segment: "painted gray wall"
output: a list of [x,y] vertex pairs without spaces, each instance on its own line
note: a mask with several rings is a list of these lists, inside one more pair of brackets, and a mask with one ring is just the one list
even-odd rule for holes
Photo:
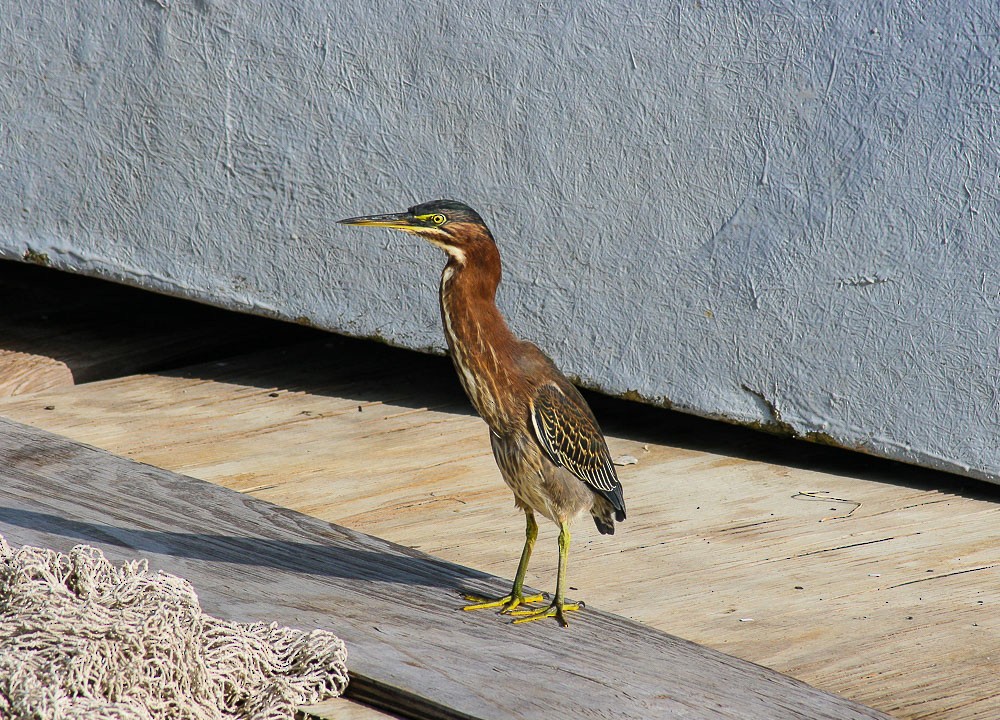
[[441,196],[464,200],[480,210],[494,229],[507,265],[500,302],[519,333],[535,340],[585,384],[714,417],[768,423],[883,455],[998,480],[1000,400],[1000,201],[1000,33],[995,0],[945,3],[753,2],[424,2],[397,6],[360,0],[240,3],[216,1],[29,3],[0,1],[0,255],[43,254],[52,265],[186,297],[426,349],[444,346],[435,301],[441,253],[404,235],[332,225],[343,216],[394,210]]

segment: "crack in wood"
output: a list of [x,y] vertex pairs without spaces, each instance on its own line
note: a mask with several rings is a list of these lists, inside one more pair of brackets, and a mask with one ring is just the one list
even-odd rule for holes
[[1000,563],[993,564],[972,568],[933,575],[912,580],[889,586],[888,589],[892,589],[925,582],[942,579],[953,576],[971,573],[994,568],[1000,567]]
[[793,556],[799,558],[847,549],[886,542],[896,539],[894,535],[886,538],[842,545],[834,547],[800,553]]

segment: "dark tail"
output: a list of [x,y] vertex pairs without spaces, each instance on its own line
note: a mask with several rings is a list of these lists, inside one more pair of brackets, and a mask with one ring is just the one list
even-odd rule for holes
[[615,521],[623,522],[626,518],[626,512],[620,486],[615,488],[615,493],[609,493],[610,497],[603,495],[598,495],[591,509],[591,513],[597,528],[601,534],[610,535],[615,534]]

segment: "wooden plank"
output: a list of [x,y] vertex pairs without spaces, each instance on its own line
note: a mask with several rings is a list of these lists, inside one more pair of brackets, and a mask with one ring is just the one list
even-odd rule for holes
[[[649,408],[592,397],[614,455],[632,454],[638,463],[619,468],[628,495],[629,517],[614,538],[600,537],[586,521],[576,525],[569,580],[587,602],[770,667],[907,719],[994,720],[1000,713],[994,658],[1000,655],[1000,558],[993,538],[1000,518],[997,489],[950,476],[780,439]],[[497,474],[482,422],[470,414],[447,361],[380,347],[315,344],[200,366],[167,375],[123,378],[0,404],[0,412],[147,462],[212,480],[263,498],[496,574],[512,575],[524,536],[519,516]],[[555,569],[554,531],[544,524],[528,582],[551,590]],[[798,495],[805,490],[862,503],[850,516],[819,522],[854,508],[853,503]]]
[[99,546],[115,561],[140,555],[151,558],[153,566],[191,579],[207,612],[238,621],[276,621],[305,628],[329,627],[349,645],[353,695],[377,704],[401,707],[412,717],[487,718],[567,717],[662,718],[883,718],[887,716],[779,674],[594,609],[578,614],[570,631],[549,622],[514,628],[490,614],[460,612],[460,592],[498,593],[506,589],[506,581],[194,479],[146,466],[8,420],[0,420],[0,530],[11,542],[36,544],[66,551],[79,541]]
[[28,394],[56,387],[73,385],[73,375],[66,363],[44,355],[0,349],[0,397]]
[[[121,375],[188,364],[244,348],[251,337],[257,346],[265,338],[272,343],[285,342],[298,335],[297,328],[207,307],[94,279],[16,262],[0,261],[0,392],[0,397],[24,394]],[[266,326],[271,332],[260,332]]]
[[346,697],[339,697],[315,705],[299,706],[298,710],[306,717],[321,720],[397,720],[402,717],[396,713],[390,713],[356,701]]

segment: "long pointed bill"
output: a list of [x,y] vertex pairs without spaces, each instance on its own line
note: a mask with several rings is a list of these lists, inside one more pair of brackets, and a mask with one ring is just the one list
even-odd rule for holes
[[343,219],[337,222],[343,224],[361,226],[383,227],[407,231],[413,230],[423,226],[418,219],[408,212],[403,213],[387,214],[365,216]]

